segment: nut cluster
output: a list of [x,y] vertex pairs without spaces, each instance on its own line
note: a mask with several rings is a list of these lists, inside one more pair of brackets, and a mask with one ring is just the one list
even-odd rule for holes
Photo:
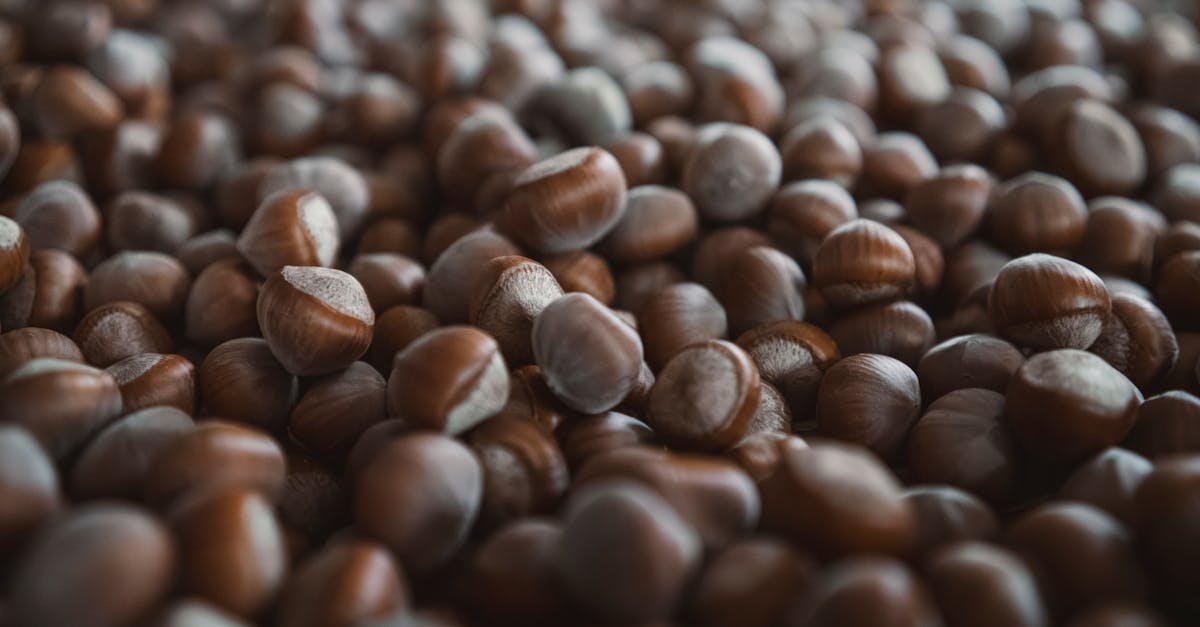
[[1200,624],[1200,4],[1125,0],[0,0],[0,627],[626,627],[1168,627]]

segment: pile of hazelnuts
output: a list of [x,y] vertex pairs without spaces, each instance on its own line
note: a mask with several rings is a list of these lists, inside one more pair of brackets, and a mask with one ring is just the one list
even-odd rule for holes
[[1200,624],[1200,12],[1188,3],[1131,0],[2,0],[0,16],[0,627],[1050,627],[1168,627]]

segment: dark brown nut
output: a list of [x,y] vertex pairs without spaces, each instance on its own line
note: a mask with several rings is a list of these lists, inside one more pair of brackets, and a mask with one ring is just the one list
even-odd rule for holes
[[970,334],[952,338],[933,347],[920,359],[917,368],[922,390],[922,396],[926,401],[931,402],[955,390],[967,388],[980,388],[1003,393],[1012,377],[1025,361],[1024,355],[1013,345],[996,337],[979,334]]
[[535,365],[526,365],[512,371],[509,380],[509,397],[500,414],[518,417],[531,421],[549,433],[557,433],[559,428],[580,418],[577,413],[565,406],[551,391],[539,367]]
[[966,388],[950,392],[932,403],[914,427],[908,440],[907,453],[913,480],[917,482],[946,484],[969,491],[993,503],[1003,505],[1011,503],[1017,494],[1022,464],[1014,436],[1004,417],[1005,398],[1000,392],[976,388]]
[[788,623],[789,627],[817,627],[823,625],[844,625],[851,627],[888,624],[907,627],[937,624],[938,616],[935,606],[918,578],[902,562],[888,557],[868,556],[856,556],[840,561],[823,573],[802,595]]
[[258,187],[258,202],[262,202],[275,193],[287,190],[307,189],[318,194],[328,202],[337,220],[339,241],[348,242],[354,239],[365,222],[370,202],[369,188],[362,174],[342,160],[334,157],[310,156],[277,164],[266,173]]
[[593,485],[620,480],[630,480],[651,488],[693,528],[707,547],[716,549],[726,545],[755,528],[760,514],[759,498],[753,482],[744,471],[731,461],[716,457],[671,453],[641,446],[628,446],[595,456],[580,468],[573,479],[572,488],[574,494]]
[[569,407],[587,414],[597,414],[613,408],[625,398],[633,388],[642,368],[643,346],[637,332],[594,298],[585,294],[573,293],[565,295],[545,307],[534,323],[532,341],[535,359],[553,393]]
[[352,260],[346,270],[362,284],[373,309],[379,313],[397,305],[410,305],[418,303],[425,283],[425,270],[419,263],[407,257],[391,253],[376,253],[359,254]]
[[475,452],[483,471],[483,494],[478,523],[486,529],[495,529],[511,521],[527,516],[549,514],[556,509],[569,484],[568,469],[564,456],[553,436],[540,425],[524,418],[511,415],[499,415],[485,421],[470,432],[466,440]]
[[1160,267],[1178,253],[1196,250],[1200,250],[1200,223],[1185,221],[1177,221],[1158,233],[1153,245],[1153,263],[1154,267]]
[[239,338],[222,343],[209,352],[200,365],[198,373],[202,410],[204,415],[237,421],[272,430],[282,425],[296,401],[299,387],[297,377],[285,369],[272,353],[265,340],[258,338]]
[[515,245],[504,237],[494,232],[484,230],[472,232],[462,236],[447,247],[430,266],[423,295],[423,303],[443,324],[456,324],[468,321],[472,289],[480,267],[494,257],[520,254]]
[[1037,580],[1047,607],[1053,616],[1065,616],[1102,601],[1124,600],[1137,601],[1146,597],[1146,583],[1130,530],[1104,511],[1083,503],[1057,502],[1041,506],[1024,514],[1010,525],[1006,533],[1007,544],[1027,563]]
[[185,207],[168,197],[141,191],[126,191],[114,197],[105,210],[107,242],[112,250],[144,250],[175,254],[182,244],[194,234],[195,220]]
[[741,335],[736,343],[749,354],[761,376],[761,380],[774,386],[783,396],[793,417],[797,420],[810,420],[814,415],[814,406],[820,381],[826,370],[841,357],[837,345],[831,337],[814,325],[798,321],[780,321],[759,326]]
[[107,259],[94,267],[83,291],[85,310],[91,311],[104,304],[120,301],[129,301],[144,306],[153,316],[166,325],[172,325],[181,318],[191,284],[191,278],[186,269],[177,259],[163,253],[140,251],[123,251]]
[[912,294],[919,295],[934,295],[940,287],[945,271],[945,259],[939,244],[926,234],[912,227],[897,224],[891,226],[905,241],[914,255],[915,269],[915,283]]
[[780,145],[784,181],[794,181],[804,179],[821,179],[828,180],[844,188],[851,188],[856,181],[862,168],[863,155],[857,139],[841,122],[831,117],[817,117],[794,126],[783,138]]
[[470,117],[481,112],[503,115],[507,112],[505,108],[496,102],[481,98],[468,96],[449,99],[433,103],[422,124],[422,147],[429,158],[436,160],[441,149],[460,124]]
[[627,181],[627,186],[631,188],[644,185],[660,184],[665,182],[667,175],[667,159],[662,146],[654,136],[639,132],[634,132],[603,144],[603,148],[618,161]]
[[904,490],[904,498],[911,506],[915,513],[917,524],[917,538],[913,555],[922,556],[931,556],[936,549],[962,541],[978,540],[983,541],[992,541],[1000,529],[1000,525],[990,507],[976,496],[954,487],[941,485],[914,486]]
[[1016,111],[1016,129],[1037,141],[1052,146],[1056,140],[1057,125],[1064,111],[1075,101],[1087,98],[1109,101],[1114,100],[1113,87],[1100,72],[1095,69],[1077,65],[1064,65],[1043,69],[1026,75],[1014,84],[1010,97],[1011,103]]
[[546,85],[533,95],[529,106],[534,115],[556,135],[573,144],[599,145],[628,132],[633,122],[629,105],[621,88],[609,74],[597,67],[582,67],[565,72],[556,82]]
[[[436,177],[442,190],[455,205],[463,209],[490,210],[499,206],[487,206],[489,199],[485,198],[488,184],[501,184],[502,188],[510,186],[513,179],[536,159],[536,148],[525,132],[505,110],[477,112],[462,120],[444,142],[436,156]],[[612,166],[619,171],[614,159]]]
[[589,460],[620,448],[651,443],[654,439],[653,431],[648,425],[633,417],[617,412],[606,412],[602,414],[584,417],[566,424],[562,427],[565,433],[562,437],[564,454],[571,469],[576,472]]
[[347,497],[337,477],[317,460],[299,452],[293,452],[287,455],[287,471],[281,492],[276,501],[277,514],[285,535],[289,556],[293,558],[305,555],[319,547],[336,529],[349,522]]
[[259,331],[256,308],[260,282],[250,267],[238,259],[228,259],[216,262],[205,268],[193,282],[186,302],[184,318],[185,337],[204,346],[211,346],[237,338],[257,335]]
[[816,415],[819,432],[824,435],[865,446],[885,459],[895,459],[902,451],[909,431],[919,416],[921,404],[919,385],[916,374],[902,362],[883,355],[859,354],[846,357],[831,365],[821,380],[817,397]]
[[597,242],[615,226],[625,210],[626,182],[619,163],[612,155],[598,148],[578,148],[537,163],[529,167],[516,178],[498,220],[500,229],[517,241],[540,253],[559,253],[584,249]]
[[163,136],[155,162],[159,179],[163,184],[173,187],[198,190],[210,188],[232,172],[240,158],[240,142],[237,131],[232,122],[219,113],[197,109],[183,111],[169,126]]
[[500,411],[509,395],[508,374],[498,345],[492,337],[477,328],[457,325],[440,328],[425,334],[396,354],[387,387],[387,404],[389,415],[399,418],[412,427],[440,431],[453,435],[461,433]]
[[746,432],[757,408],[761,391],[759,373],[749,355],[735,344],[720,340],[711,340],[689,346],[678,353],[663,367],[651,389],[646,417],[647,422],[664,441],[676,447],[694,450],[719,451],[737,442]]
[[1007,388],[1005,413],[1022,447],[1031,457],[1055,466],[1071,466],[1120,441],[1133,426],[1141,397],[1136,387],[1098,356],[1074,349],[1061,349],[1038,354],[1028,359],[1013,377]]
[[314,627],[337,624],[356,624],[393,615],[409,606],[407,582],[401,568],[383,546],[363,540],[350,540],[329,544],[297,566],[280,595],[277,624],[299,627]]
[[1080,466],[1068,477],[1059,490],[1059,495],[1062,499],[1087,503],[1103,510],[1127,524],[1134,524],[1137,515],[1134,500],[1137,489],[1154,468],[1153,462],[1138,454],[1122,448],[1113,447],[1105,450]]
[[629,267],[616,278],[616,291],[615,306],[621,310],[635,312],[639,311],[651,297],[670,285],[686,282],[687,278],[677,266],[667,261],[662,261]]
[[340,244],[337,219],[329,202],[318,193],[302,189],[292,189],[274,193],[264,199],[239,235],[236,246],[239,253],[262,277],[268,277],[287,266],[331,266],[336,260]]
[[549,269],[530,259],[516,255],[496,257],[489,261],[479,270],[470,309],[470,322],[494,337],[508,363],[514,366],[529,364],[534,360],[531,337],[534,320],[546,306],[563,295],[563,290]]
[[251,618],[261,613],[271,604],[284,582],[287,572],[287,554],[282,531],[269,502],[260,494],[245,488],[234,487],[221,491],[196,495],[183,501],[171,511],[170,520],[178,545],[180,557],[181,588],[183,592],[197,595],[238,616]]
[[725,337],[727,327],[725,311],[713,295],[701,285],[694,283],[678,283],[665,288],[649,298],[638,314],[638,330],[645,348],[647,362],[657,371],[686,346],[698,342]]
[[[17,194],[29,192],[43,184],[57,180],[79,184],[83,183],[83,172],[74,151],[69,143],[57,141],[23,141],[16,159],[13,163],[5,180],[5,186],[10,193]],[[90,224],[85,224],[85,233],[90,229]],[[99,233],[95,231],[94,236],[98,237]],[[23,222],[18,215],[18,221]],[[34,246],[38,247],[35,240]]]
[[792,604],[797,590],[804,590],[813,581],[817,568],[811,559],[783,542],[766,538],[750,538],[732,544],[713,556],[700,575],[688,602],[687,612],[699,627],[768,627],[779,624]]
[[750,127],[726,123],[713,123],[698,129],[681,175],[681,187],[693,201],[700,215],[706,219],[718,222],[740,221],[755,216],[763,210],[780,183],[783,166],[778,151],[766,135]]
[[948,546],[932,556],[925,569],[929,587],[937,603],[943,619],[949,624],[974,625],[980,627],[1000,627],[1006,625],[1046,625],[1051,623],[1031,571],[1017,556],[1006,550],[983,542],[967,541]]
[[0,501],[4,504],[0,509],[0,554],[7,555],[11,549],[21,546],[58,513],[63,506],[63,501],[54,464],[39,443],[24,429],[11,425],[0,425],[0,454],[6,462],[0,470]]
[[383,445],[356,478],[352,509],[357,527],[386,545],[408,569],[420,573],[437,568],[453,558],[466,539],[479,511],[483,490],[483,471],[471,449],[450,438],[439,434],[421,433],[399,437]]
[[1191,329],[1197,327],[1197,314],[1200,314],[1200,250],[1178,253],[1165,263],[1159,271],[1154,287],[1154,291],[1157,303],[1166,314],[1180,327]]
[[763,528],[784,534],[821,556],[837,556],[857,552],[874,552],[888,554],[902,554],[910,548],[916,533],[914,512],[902,494],[896,479],[877,458],[861,447],[831,442],[820,442],[809,447],[791,446],[782,451],[776,467],[758,482],[763,508]]
[[1178,359],[1179,349],[1175,335],[1163,313],[1149,301],[1138,296],[1116,295],[1111,298],[1112,308],[1100,335],[1088,350],[1102,357],[1141,389],[1151,389],[1164,379]]
[[863,146],[863,168],[859,183],[860,187],[886,198],[902,199],[913,186],[937,174],[937,162],[920,138],[907,132],[887,132],[879,135]]
[[640,621],[666,617],[674,613],[684,594],[684,586],[701,565],[702,546],[699,536],[675,510],[651,490],[629,481],[601,482],[573,495],[566,507],[563,533],[559,542],[556,569],[570,598],[592,614],[618,621]]
[[1173,167],[1161,175],[1153,190],[1151,197],[1153,203],[1171,222],[1183,220],[1200,223],[1200,199],[1192,188],[1200,174],[1200,164],[1184,163]]
[[56,65],[46,70],[39,83],[30,96],[33,122],[43,138],[51,139],[71,139],[84,131],[107,128],[115,125],[122,116],[122,104],[115,94],[88,72],[80,67],[67,65]]
[[1111,311],[1111,300],[1103,281],[1088,269],[1072,261],[1036,252],[1007,263],[997,276],[988,297],[988,309],[992,320],[1000,334],[1016,343],[1038,349],[1071,348],[1086,349],[1100,336]]
[[942,63],[933,49],[922,45],[910,45],[891,46],[882,51],[877,68],[879,79],[879,99],[882,114],[900,122],[912,120],[919,112],[945,100],[951,94],[951,87]]
[[68,337],[51,330],[35,327],[27,327],[10,331],[0,336],[0,381],[27,362],[37,358],[51,358],[71,362],[84,363],[84,356],[77,345]]
[[752,46],[736,38],[716,36],[703,38],[688,53],[696,81],[696,118],[702,122],[731,122],[746,125],[766,133],[773,132],[783,114],[785,95],[769,58]]
[[1171,390],[1145,400],[1139,408],[1136,422],[1122,445],[1152,460],[1157,460],[1174,454],[1200,452],[1200,398],[1181,390]]
[[287,430],[290,437],[318,457],[339,460],[344,458],[364,431],[386,417],[386,381],[380,373],[364,362],[356,362],[343,371],[327,375],[314,382],[299,399],[288,418]]
[[1038,172],[1031,172],[1005,182],[994,189],[987,215],[988,228],[992,241],[1010,253],[1018,255],[1036,252],[1061,254],[1073,252],[1083,241],[1087,219],[1087,209],[1079,192],[1067,180]]
[[564,292],[579,292],[587,294],[606,305],[611,305],[615,295],[615,282],[608,264],[603,257],[586,251],[577,251],[544,258],[545,266],[550,270]]
[[34,249],[52,248],[66,251],[78,257],[83,257],[95,248],[100,236],[101,216],[88,196],[76,183],[66,180],[55,180],[38,185],[15,206],[12,216],[23,229],[30,245]]
[[933,323],[924,309],[909,301],[898,301],[890,303],[871,305],[854,310],[839,318],[828,329],[843,355],[873,353],[892,357],[913,368],[933,343],[935,335]]
[[970,87],[955,87],[943,101],[924,108],[916,114],[915,125],[916,131],[935,156],[945,163],[962,162],[985,162],[993,152],[1001,134],[1008,126],[1005,109],[992,95]]
[[622,80],[634,123],[641,128],[653,121],[669,116],[686,114],[694,101],[694,88],[690,76],[677,64],[667,61],[658,61],[635,66],[625,73]]
[[131,412],[102,430],[85,448],[73,465],[69,479],[69,491],[74,499],[124,499],[134,501],[141,500],[151,479],[150,470],[160,453],[195,427],[191,416],[174,407],[150,407],[142,410]]
[[105,368],[113,377],[120,389],[123,401],[123,412],[127,413],[154,406],[165,406],[178,408],[189,415],[193,414],[195,403],[195,366],[187,359],[178,355],[149,353],[131,355]]
[[890,299],[905,294],[915,281],[916,268],[913,253],[902,237],[890,228],[875,221],[858,219],[845,223],[831,231],[819,247],[813,262],[813,283],[831,304],[838,309],[848,309],[868,303]]
[[70,332],[75,326],[79,318],[82,298],[82,287],[88,278],[81,264],[70,254],[60,250],[45,249],[34,251],[30,257],[30,262],[20,280],[6,292],[0,294],[0,324],[9,329],[30,326],[52,329],[63,333]]
[[567,610],[566,594],[559,589],[555,565],[562,529],[557,521],[535,518],[525,518],[513,522],[492,534],[473,555],[467,568],[467,602],[477,614],[497,623],[507,625],[533,625],[550,624]]
[[791,257],[769,246],[756,246],[742,250],[730,258],[715,286],[715,292],[727,314],[730,331],[737,335],[762,324],[783,320],[800,319],[804,317],[803,291],[806,286],[806,280],[800,267]]
[[281,493],[286,472],[284,456],[278,444],[266,433],[242,425],[221,420],[203,420],[190,429],[169,439],[147,463],[143,476],[144,493],[147,504],[165,508],[199,495],[219,494],[230,489],[254,490],[273,500]]
[[270,277],[262,287],[256,306],[258,321],[271,352],[288,371],[301,376],[325,374],[345,368],[365,354],[371,340],[375,316],[362,285],[351,275],[338,270],[318,267],[285,266],[281,272]]
[[1159,461],[1151,475],[1144,480],[1135,495],[1136,529],[1149,571],[1154,579],[1156,593],[1166,599],[1171,606],[1187,611],[1194,611],[1198,605],[1193,592],[1197,580],[1195,572],[1190,568],[1197,556],[1197,544],[1189,533],[1196,521],[1196,487],[1200,478],[1200,459],[1193,454]]
[[8,375],[0,384],[0,396],[6,400],[0,404],[0,423],[11,422],[26,428],[57,461],[74,452],[94,434],[119,415],[122,404],[120,392],[112,376],[103,371],[83,364],[52,358],[37,358],[26,362]]
[[1127,113],[1129,120],[1137,129],[1146,152],[1147,178],[1153,180],[1180,163],[1192,163],[1200,161],[1200,125],[1186,115],[1174,109],[1153,104],[1147,103],[1136,106]]
[[169,333],[155,318],[147,308],[134,302],[118,301],[101,305],[91,310],[80,322],[72,336],[88,363],[101,368],[107,367],[125,358],[142,353],[168,353],[172,348],[172,341]]
[[1155,253],[1155,243],[1166,229],[1165,221],[1161,215],[1148,206],[1138,202],[1115,197],[1104,197],[1093,200],[1089,205],[1086,230],[1078,254],[1080,261],[1097,273],[1111,273],[1139,281],[1149,278]]
[[697,237],[698,229],[697,212],[690,199],[680,191],[657,185],[642,185],[629,190],[623,215],[601,243],[600,248],[608,259],[616,263],[633,264],[655,261],[668,256],[690,243]]
[[946,253],[945,268],[941,290],[943,296],[952,303],[959,306],[982,297],[981,305],[986,309],[986,298],[991,285],[1000,271],[1011,259],[1008,255],[979,240],[972,240]]
[[[1059,139],[1055,151],[1063,170],[1085,195],[1092,196],[1109,194],[1120,195],[1128,194],[1139,188],[1145,179],[1147,169],[1145,152],[1140,138],[1135,128],[1125,117],[1103,102],[1090,99],[1079,99],[1067,107],[1056,124]],[[1100,154],[1104,155],[1103,159],[1095,158]]]
[[5,618],[18,624],[61,625],[114,625],[135,623],[149,615],[168,595],[176,570],[177,555],[170,533],[157,520],[135,507],[114,503],[77,508],[48,527],[28,549],[25,557],[14,572],[11,602]]
[[915,185],[905,197],[906,214],[915,226],[945,247],[953,247],[970,237],[977,229],[982,220],[992,186],[992,181],[986,170],[974,165],[966,164],[946,167],[936,175]]
[[788,253],[805,267],[811,267],[819,246],[828,234],[837,227],[858,217],[855,201],[845,189],[833,182],[821,180],[806,180],[787,184],[777,192],[771,202],[768,212],[767,231],[780,249]]
[[368,353],[370,363],[381,373],[389,373],[396,353],[402,350],[418,338],[438,327],[438,321],[428,310],[418,307],[400,305],[387,310],[377,317],[372,343]]
[[700,241],[692,258],[692,279],[712,289],[717,285],[729,261],[743,250],[756,246],[769,246],[772,241],[763,233],[752,228],[739,226],[721,228],[711,232]]

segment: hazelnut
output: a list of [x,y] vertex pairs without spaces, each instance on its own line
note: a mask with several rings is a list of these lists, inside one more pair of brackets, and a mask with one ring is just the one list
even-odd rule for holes
[[132,302],[118,301],[98,306],[92,310],[81,320],[72,337],[89,363],[99,367],[107,367],[125,358],[142,353],[166,353],[172,349],[171,335],[144,306]]
[[1006,264],[997,276],[988,297],[988,307],[992,321],[1001,335],[1020,344],[1039,349],[1066,348],[1086,349],[1100,336],[1111,309],[1111,300],[1104,283],[1087,268],[1068,260],[1044,254],[1032,254],[1014,260]]
[[534,261],[520,256],[502,256],[493,258],[483,266],[476,281],[470,316],[471,322],[494,337],[509,364],[515,366],[528,364],[533,361],[531,338],[534,320],[546,306],[564,294],[550,270]]
[[646,419],[657,435],[675,446],[696,450],[721,450],[736,442],[744,435],[759,404],[760,380],[758,371],[749,355],[735,344],[720,340],[710,340],[688,346],[676,354],[661,370],[650,392]]
[[818,249],[813,264],[813,283],[835,308],[846,309],[873,302],[892,299],[907,292],[915,280],[916,268],[913,253],[902,237],[889,227],[874,221],[859,219],[842,224],[829,233]]
[[331,266],[336,259],[339,247],[337,220],[329,203],[320,194],[302,189],[294,189],[277,192],[266,197],[252,215],[237,240],[237,249],[262,277],[268,277],[286,266]]
[[270,277],[262,287],[257,303],[257,316],[263,335],[275,356],[289,371],[302,376],[323,374],[344,368],[363,356],[370,344],[375,318],[364,289],[353,276],[337,270],[315,267],[285,266],[282,271]]
[[122,407],[121,394],[112,376],[103,371],[83,364],[52,358],[37,358],[27,362],[9,374],[0,384],[0,394],[6,401],[0,405],[0,422],[12,422],[26,428],[55,459],[62,459],[70,455],[106,424],[119,415]]
[[152,406],[164,406],[175,407],[190,415],[194,412],[195,396],[195,366],[188,360],[178,355],[149,353],[141,353],[123,359],[107,367],[106,371],[113,376],[121,392],[124,412],[128,413]]
[[296,401],[298,393],[298,382],[296,376],[286,370],[270,350],[265,340],[258,338],[239,338],[222,343],[209,352],[199,366],[198,377],[203,410],[206,415],[243,422],[271,429],[280,426]]

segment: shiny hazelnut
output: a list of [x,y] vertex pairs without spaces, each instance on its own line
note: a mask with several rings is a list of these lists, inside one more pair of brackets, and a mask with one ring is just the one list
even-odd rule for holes
[[1163,313],[1149,301],[1140,297],[1127,295],[1114,295],[1111,299],[1112,308],[1099,337],[1088,349],[1103,358],[1125,375],[1138,387],[1144,389],[1151,388],[1166,377],[1178,358],[1179,348],[1175,334]]
[[366,220],[370,200],[368,187],[361,173],[342,160],[334,157],[311,156],[296,159],[278,164],[268,171],[258,187],[258,202],[262,202],[274,193],[287,190],[307,189],[318,194],[327,201],[336,217],[340,242],[352,241]]
[[781,249],[794,257],[805,267],[810,267],[820,244],[833,229],[858,217],[856,203],[847,191],[833,182],[820,180],[806,180],[787,184],[774,195],[768,210],[767,232]]
[[259,331],[256,309],[259,290],[261,283],[249,266],[238,259],[227,259],[212,264],[201,272],[193,282],[186,301],[184,317],[184,334],[186,338],[203,346],[212,346],[236,338],[258,335]]
[[559,253],[587,248],[598,241],[614,227],[625,210],[626,182],[619,164],[611,154],[597,148],[581,148],[566,152],[533,165],[520,174],[514,182],[499,219],[500,229],[518,241],[536,251],[544,253]]
[[544,262],[565,293],[578,292],[587,294],[604,304],[611,305],[615,294],[615,282],[608,264],[604,257],[587,251],[577,251],[544,258]]
[[708,289],[696,283],[678,283],[665,288],[649,298],[638,314],[638,331],[644,345],[647,362],[656,370],[660,369],[681,350],[691,344],[712,339],[724,339],[727,329],[726,314],[724,309]]
[[143,250],[163,252],[174,255],[185,241],[193,235],[197,225],[196,220],[184,205],[169,197],[142,191],[125,191],[112,199],[105,209],[105,230],[109,246],[114,250]]
[[0,422],[11,422],[26,428],[55,459],[61,459],[75,452],[83,443],[120,413],[122,404],[120,392],[112,376],[103,371],[83,364],[51,358],[37,358],[27,362],[9,374],[0,384],[0,395],[6,399],[0,406]]
[[385,618],[405,609],[410,604],[407,582],[402,568],[382,545],[363,540],[350,540],[329,544],[297,566],[281,594],[278,613],[280,623],[300,627],[315,627],[332,623],[354,623]]
[[783,180],[820,179],[828,180],[844,188],[849,188],[855,183],[861,170],[863,155],[857,139],[842,123],[831,117],[817,117],[794,126],[781,140],[780,151],[783,164]]
[[629,190],[624,214],[599,245],[607,258],[616,263],[643,263],[657,260],[676,252],[696,238],[698,230],[698,220],[696,211],[690,199],[680,191],[656,185],[642,185]]
[[981,388],[1003,393],[1011,377],[1025,361],[1024,355],[1014,346],[1008,342],[990,335],[970,334],[951,338],[934,346],[921,357],[916,369],[921,383],[922,396],[926,402],[931,402],[952,391],[965,388]]
[[915,280],[916,266],[912,252],[903,238],[890,228],[876,222],[860,219],[845,223],[831,231],[818,248],[813,264],[813,283],[834,307],[845,309],[872,302],[890,299],[906,293]]
[[146,308],[139,304],[125,301],[118,301],[101,305],[92,310],[81,320],[72,337],[89,363],[99,367],[106,367],[127,357],[141,353],[166,353],[172,349],[172,341],[169,333]]
[[547,305],[563,295],[563,291],[551,271],[533,260],[518,256],[500,256],[488,261],[479,271],[470,308],[470,322],[494,337],[508,363],[513,366],[529,364],[533,361],[531,339],[534,320]]
[[814,325],[798,321],[780,321],[759,326],[741,335],[736,343],[749,354],[764,381],[776,387],[786,400],[793,417],[797,420],[808,420],[812,418],[819,383],[826,370],[841,357],[836,342],[822,330]]
[[474,327],[456,325],[436,329],[420,337],[396,354],[387,387],[387,402],[389,414],[416,428],[431,429],[458,435],[498,412],[503,407],[508,396],[508,373],[497,342],[490,336]]
[[389,373],[395,354],[426,333],[438,327],[438,321],[427,309],[404,305],[400,305],[387,310],[377,317],[372,343],[368,353],[370,362],[380,373]]
[[1063,348],[1085,349],[1099,337],[1111,309],[1111,300],[1104,283],[1087,268],[1068,260],[1044,254],[1032,254],[1011,261],[998,273],[988,299],[988,308],[993,322],[1001,335],[1020,344],[1040,349]]
[[786,254],[769,246],[755,246],[741,251],[732,257],[717,283],[715,292],[726,312],[731,333],[739,334],[761,324],[782,320],[799,319],[804,318],[804,302],[802,294],[806,284],[804,273],[796,262]]
[[932,403],[913,428],[908,440],[907,453],[914,480],[923,483],[953,485],[980,496],[992,503],[1006,504],[1012,501],[1020,484],[1022,461],[1012,432],[1004,418],[1005,397],[998,392],[976,388],[966,388],[950,392]]
[[884,459],[895,459],[902,451],[912,425],[917,421],[921,406],[919,384],[916,374],[902,362],[888,356],[864,353],[845,357],[829,367],[820,383],[817,399],[817,420],[819,433],[841,440],[859,444],[870,449]]
[[243,422],[271,429],[281,425],[297,399],[298,385],[296,376],[287,371],[271,352],[265,340],[258,338],[241,338],[225,342],[212,349],[200,364],[198,378],[203,411],[206,415]]
[[123,401],[123,411],[127,413],[154,406],[166,406],[178,408],[190,415],[194,412],[195,398],[195,366],[188,360],[178,355],[149,353],[141,353],[123,359],[107,367],[106,371],[114,378],[120,389]]
[[495,528],[510,521],[524,517],[552,513],[568,489],[569,481],[567,463],[554,437],[539,425],[523,418],[509,415],[500,415],[487,420],[471,431],[467,439],[468,443],[474,450],[483,470],[484,484],[479,523],[486,528]]
[[462,323],[468,320],[472,290],[479,268],[494,257],[520,254],[515,245],[504,237],[494,232],[480,230],[463,235],[448,246],[431,265],[427,274],[422,304],[444,324]]
[[162,446],[159,453],[149,460],[144,482],[144,499],[153,506],[167,507],[201,494],[213,494],[237,487],[253,490],[274,501],[281,492],[286,472],[284,455],[277,442],[266,433],[246,426],[221,420],[211,419],[198,422],[193,429],[185,430]]
[[124,251],[110,257],[93,268],[83,292],[85,310],[90,311],[101,305],[118,301],[128,301],[140,304],[165,325],[174,326],[181,318],[191,284],[191,277],[184,266],[175,258],[163,253],[144,251]]
[[279,191],[265,198],[250,218],[237,240],[237,249],[262,277],[268,277],[286,266],[331,266],[335,260],[339,249],[338,225],[337,219],[329,203],[320,194],[305,190]]
[[743,250],[756,246],[772,244],[770,239],[762,232],[749,227],[737,226],[716,229],[700,240],[692,257],[691,274],[693,279],[711,289],[717,285],[724,271],[725,267],[732,258]]
[[715,123],[699,128],[683,169],[680,186],[694,202],[700,215],[709,220],[724,222],[739,221],[756,215],[763,209],[778,186],[782,175],[782,165],[778,150],[764,134],[750,127],[726,123]]
[[241,258],[236,248],[236,234],[227,229],[216,229],[192,237],[179,246],[176,256],[193,275],[198,275],[211,265],[219,261]]
[[1073,252],[1083,240],[1086,228],[1087,210],[1082,197],[1072,184],[1061,178],[1037,172],[1031,172],[1003,183],[994,190],[986,218],[989,232],[993,241],[1008,252],[1019,255],[1037,252],[1063,254]]
[[13,330],[0,335],[0,380],[2,380],[19,367],[36,358],[51,358],[69,362],[84,363],[84,356],[77,345],[68,337],[52,330],[35,327],[27,327]]
[[174,407],[149,407],[128,414],[110,424],[87,444],[75,462],[68,478],[69,491],[73,498],[83,500],[109,498],[118,498],[139,501],[143,498],[151,467],[160,453],[178,438],[192,430],[195,426],[191,416]]
[[657,435],[675,446],[695,450],[722,450],[737,441],[744,435],[757,408],[761,391],[759,373],[749,355],[735,344],[720,340],[710,340],[689,346],[680,351],[662,368],[651,389],[646,419]]
[[970,163],[945,167],[936,175],[915,185],[907,194],[904,201],[906,214],[915,226],[945,247],[953,247],[970,237],[979,227],[983,219],[992,187],[992,181],[987,171]]
[[263,335],[275,356],[289,371],[302,376],[322,374],[346,367],[364,354],[369,346],[375,319],[374,312],[360,283],[349,274],[336,270],[317,267],[285,266],[282,271],[269,278],[261,289],[257,304],[257,315]]
[[86,273],[82,265],[72,255],[60,250],[45,249],[33,251],[28,268],[18,283],[0,296],[0,322],[12,328],[28,325],[51,329],[65,333],[71,331],[79,320],[82,300],[82,287],[87,281]]
[[587,294],[571,293],[563,296],[545,307],[534,323],[532,341],[535,361],[541,368],[548,384],[555,395],[571,408],[589,414],[599,413],[615,407],[633,388],[642,366],[643,345],[635,330],[622,321],[609,309]]

